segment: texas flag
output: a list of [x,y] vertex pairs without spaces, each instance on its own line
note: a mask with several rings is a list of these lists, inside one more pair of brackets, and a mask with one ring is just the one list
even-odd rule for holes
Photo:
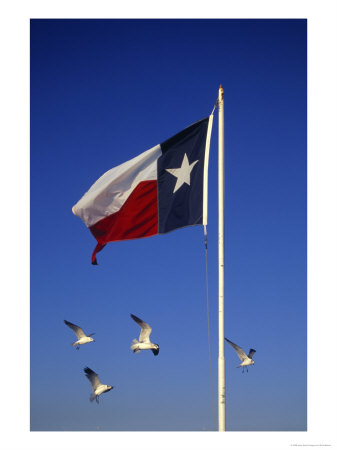
[[97,264],[96,254],[109,242],[141,238],[169,232],[176,229],[188,226],[207,223],[207,188],[208,160],[213,114],[197,122],[160,144],[142,153],[138,156],[108,171],[98,179],[72,209],[73,213],[82,219],[98,242],[92,256],[92,264]]

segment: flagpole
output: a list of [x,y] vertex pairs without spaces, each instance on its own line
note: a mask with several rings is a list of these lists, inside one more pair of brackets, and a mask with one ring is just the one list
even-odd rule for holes
[[224,345],[224,119],[223,96],[223,89],[220,84],[218,100],[218,187],[219,191],[218,196],[218,240],[219,286],[219,343],[218,368],[218,427],[219,431],[225,431],[225,368]]

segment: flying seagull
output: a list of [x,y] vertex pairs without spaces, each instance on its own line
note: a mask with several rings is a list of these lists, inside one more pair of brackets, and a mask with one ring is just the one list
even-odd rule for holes
[[131,318],[141,327],[141,333],[140,331],[139,342],[137,339],[133,339],[132,343],[131,348],[134,353],[138,353],[142,350],[151,349],[154,355],[158,355],[159,351],[159,345],[151,342],[149,337],[152,331],[152,329],[147,323],[143,321],[139,318],[132,314],[130,314]]
[[95,400],[98,404],[99,402],[99,396],[103,393],[107,392],[114,388],[114,386],[106,385],[101,384],[97,373],[94,372],[94,371],[87,367],[85,367],[84,370],[86,376],[90,382],[92,387],[93,392],[90,396],[90,400],[91,402]]
[[[233,347],[241,361],[242,361],[240,365],[236,367],[242,367],[242,374],[244,371],[244,367],[247,366],[255,364],[255,362],[252,358],[252,357],[256,352],[256,350],[252,349],[250,349],[248,356],[246,354],[241,347],[230,341],[229,339],[225,338],[226,341]],[[246,367],[247,371],[248,373],[248,367]]]
[[94,340],[91,336],[95,334],[96,333],[92,333],[88,335],[86,335],[80,327],[71,323],[70,321],[64,320],[64,323],[74,331],[78,340],[73,343],[72,342],[72,346],[76,346],[76,349],[79,350],[80,346],[81,345],[86,343],[93,342]]

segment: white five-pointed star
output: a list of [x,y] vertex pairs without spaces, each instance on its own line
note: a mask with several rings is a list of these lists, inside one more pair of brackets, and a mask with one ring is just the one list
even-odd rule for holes
[[190,175],[194,165],[199,161],[197,160],[190,164],[187,156],[185,152],[181,167],[179,168],[170,169],[166,169],[166,171],[173,175],[177,178],[175,187],[173,193],[174,193],[185,183],[189,185],[190,185]]

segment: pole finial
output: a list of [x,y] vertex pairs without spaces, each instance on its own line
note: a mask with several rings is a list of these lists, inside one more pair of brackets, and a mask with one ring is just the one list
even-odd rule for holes
[[219,101],[222,101],[223,99],[223,89],[221,84],[220,83],[219,92]]

